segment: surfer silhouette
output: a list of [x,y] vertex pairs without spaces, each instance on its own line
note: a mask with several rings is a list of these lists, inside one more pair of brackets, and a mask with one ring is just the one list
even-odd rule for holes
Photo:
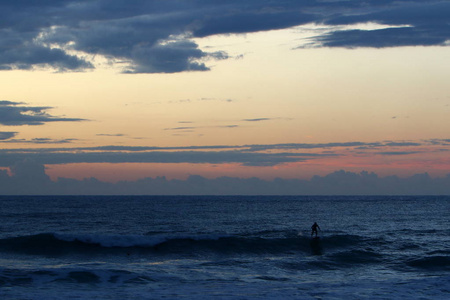
[[319,236],[318,235],[318,229],[321,230],[319,224],[318,226],[317,222],[313,222],[315,223],[311,226],[311,238],[315,233],[315,237]]

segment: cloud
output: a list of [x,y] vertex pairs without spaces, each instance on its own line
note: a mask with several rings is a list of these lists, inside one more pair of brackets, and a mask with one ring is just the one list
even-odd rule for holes
[[204,97],[197,100],[204,101],[217,101],[228,102],[230,103],[234,101],[233,99],[227,98],[212,98]]
[[[231,128],[238,128],[239,126],[240,125],[231,124],[230,125],[226,125],[208,126],[195,126],[197,127],[191,126],[183,126],[170,128],[166,128],[163,130],[170,131],[178,131],[189,132],[193,132],[197,129],[206,128],[224,128],[222,129]],[[180,123],[193,123],[191,122],[177,122]]]
[[407,26],[396,28],[388,28],[372,30],[350,30],[334,31],[318,38],[324,46],[333,47],[372,47],[379,48],[384,47],[407,46],[418,46],[445,45],[445,43],[450,37],[450,25],[448,22],[448,16],[450,12],[450,3],[447,1],[405,1],[401,2],[391,1],[383,1],[384,3],[377,7],[372,5],[372,11],[361,12],[354,14],[351,13],[338,15],[325,21],[325,23],[333,25],[345,25],[372,22],[379,24],[394,25],[407,25]]
[[0,170],[0,185],[1,193],[5,194],[47,194],[57,190],[54,189],[55,186],[45,171],[45,166],[44,166],[29,159],[24,159],[26,160],[19,161],[9,166],[10,174],[5,170]]
[[[36,161],[42,164],[92,163],[206,163],[213,164],[236,163],[249,166],[270,166],[290,162],[301,162],[312,156],[308,154],[304,155],[285,153],[252,153],[237,151],[170,151],[164,152],[160,151],[144,152],[118,152],[114,151],[92,152],[67,152],[53,151],[49,148],[48,151],[37,151],[33,152],[29,151],[3,151],[0,160],[0,166],[8,166],[17,161],[21,161],[27,158],[31,158]],[[325,154],[321,156],[331,156],[331,154]]]
[[139,140],[148,139],[144,137],[134,137],[130,136],[127,134],[123,134],[119,133],[115,134],[106,134],[100,133],[102,134],[96,134],[96,136],[105,137],[118,137],[130,139]]
[[277,178],[273,180],[265,180],[257,178],[220,177],[213,179],[209,179],[196,175],[189,176],[186,180],[168,179],[164,177],[145,178],[134,181],[122,181],[115,183],[103,182],[95,178],[87,178],[82,180],[59,178],[55,181],[51,181],[45,173],[45,167],[30,160],[24,160],[11,167],[12,176],[9,176],[5,170],[0,170],[0,193],[4,195],[36,195],[40,194],[51,195],[188,195],[335,195],[450,195],[450,174],[444,177],[432,178],[426,173],[420,174],[405,178],[400,178],[396,176],[380,177],[376,174],[367,172],[355,173],[342,170],[331,173],[325,176],[314,176],[310,180],[288,179]]
[[46,112],[47,110],[52,109],[52,107],[40,106],[23,106],[24,103],[19,102],[15,102],[4,100],[0,102],[0,124],[10,126],[33,125],[42,125],[48,122],[67,122],[84,121],[84,119],[74,118],[70,118],[56,117],[51,115]]
[[151,47],[145,46],[135,46],[131,53],[130,57],[132,62],[132,66],[123,72],[126,73],[173,73],[185,71],[205,71],[210,69],[202,62],[197,61],[208,56],[219,57],[211,53],[207,54],[198,48],[197,44],[191,41],[182,40],[180,41],[173,41],[163,44],[158,44]]
[[[373,155],[404,155],[437,151],[448,151],[450,139],[430,139],[419,142],[405,141],[391,141],[367,143],[359,142],[311,144],[235,145],[223,145],[168,147],[119,146],[42,148],[0,149],[0,168],[10,168],[10,175],[4,170],[0,170],[0,193],[7,194],[191,194],[282,194],[296,195],[337,194],[348,195],[352,194],[365,195],[386,194],[395,195],[418,194],[450,194],[450,174],[440,178],[432,178],[426,173],[404,178],[393,176],[381,178],[375,174],[366,172],[354,173],[341,170],[324,176],[315,176],[308,180],[286,179],[263,180],[258,178],[241,178],[221,177],[214,179],[207,179],[200,176],[192,176],[185,180],[168,180],[161,177],[119,182],[115,184],[100,181],[94,178],[82,180],[60,178],[56,181],[51,181],[45,173],[45,165],[76,163],[163,163],[234,164],[259,167],[274,166],[287,163],[298,163],[314,160],[345,156],[357,149],[361,153]],[[361,151],[360,147],[366,147],[366,152]]]
[[127,136],[126,134],[122,134],[118,133],[120,134],[96,134],[96,136],[100,136],[113,137],[122,137]]
[[287,150],[312,149],[325,149],[341,147],[367,147],[382,146],[383,144],[377,142],[375,143],[353,142],[349,142],[345,143],[312,143],[308,144],[304,143],[299,143],[277,144],[255,145],[248,145],[250,151],[257,151],[278,150],[282,149]]
[[203,101],[201,102],[214,101],[226,102],[230,103],[234,101],[233,99],[225,98],[211,98],[204,97],[196,99],[192,100],[191,99],[187,99],[173,100],[168,102],[174,104],[179,104],[192,103],[195,101]]
[[0,132],[0,141],[8,140],[12,138],[17,135],[17,132]]
[[[391,28],[375,30],[356,30],[336,31],[321,37],[317,37],[317,41],[321,42],[323,46],[332,47],[345,47],[349,48],[364,47],[381,48],[399,46],[424,46],[443,45],[450,32],[444,36],[440,37],[431,34],[423,33],[417,28],[408,28]],[[431,27],[429,30],[432,31]]]
[[238,121],[245,122],[254,122],[252,123],[261,122],[269,121],[280,120],[288,121],[292,120],[292,118],[274,117],[263,117],[259,118],[252,118],[242,119]]
[[[64,1],[51,0],[47,1],[1,1],[0,8],[0,70],[31,69],[38,67],[50,67],[59,71],[78,71],[94,68],[90,57],[101,55],[113,62],[126,63],[124,73],[170,73],[188,71],[203,71],[210,70],[206,63],[210,59],[229,59],[228,54],[222,51],[208,52],[199,48],[194,39],[219,34],[237,34],[286,28],[308,24],[326,24],[332,29],[320,33],[312,40],[321,47],[379,47],[446,45],[450,37],[450,25],[447,18],[450,13],[450,2],[437,0],[425,1],[414,0],[404,1],[387,0],[379,1],[349,1],[345,0],[327,1],[318,0],[314,1],[230,0],[155,1],[149,0],[95,0]],[[383,24],[385,28],[348,30],[347,25],[355,26],[366,23]]]
[[167,128],[163,129],[166,130],[184,130],[182,131],[188,130],[192,131],[192,130],[197,128],[198,127],[182,126],[181,127]]
[[14,177],[20,180],[30,180],[30,182],[45,181],[49,180],[49,178],[45,172],[45,167],[41,164],[35,162],[35,161],[29,159],[25,159],[17,162],[11,166],[10,165],[10,170],[13,176]]
[[419,146],[423,145],[421,143],[413,142],[386,142],[385,145],[388,146],[402,147],[407,146],[405,147],[414,146]]
[[423,142],[427,142],[433,145],[450,145],[450,139],[429,139],[431,140],[426,140]]
[[265,121],[274,120],[271,118],[256,118],[252,119],[244,119],[241,121],[250,122],[256,122]]
[[301,10],[307,10],[309,5],[304,3],[300,3],[297,1],[285,1],[274,4],[269,1],[248,1],[241,3],[237,1],[222,2],[217,1],[222,4],[217,7],[221,9],[221,13],[217,10],[211,10],[200,19],[200,25],[192,31],[195,37],[203,37],[218,34],[228,34],[233,33],[237,34],[244,33],[270,30],[286,28],[302,24],[310,23],[316,21],[317,16],[311,13],[305,13]]
[[[365,153],[371,155],[403,155],[440,151],[449,145],[446,139],[439,140],[434,139],[421,142],[396,141],[367,143],[361,142],[302,144],[269,144],[237,145],[218,145],[171,147],[118,146],[84,147],[49,148],[0,149],[0,167],[8,167],[16,162],[29,158],[39,163],[47,165],[54,164],[81,163],[193,163],[218,164],[235,163],[247,166],[273,166],[288,163],[304,162],[313,159],[327,158],[347,155],[352,152]],[[395,147],[401,147],[403,151],[397,151]],[[408,147],[412,147],[411,151]]]
[[420,152],[414,151],[388,151],[386,152],[380,152],[377,154],[389,156],[396,155],[405,155],[416,154]]
[[22,139],[10,139],[6,141],[0,141],[2,143],[11,143],[18,144],[16,143],[36,144],[67,144],[77,140],[78,139],[59,139],[41,138],[34,138],[30,140]]

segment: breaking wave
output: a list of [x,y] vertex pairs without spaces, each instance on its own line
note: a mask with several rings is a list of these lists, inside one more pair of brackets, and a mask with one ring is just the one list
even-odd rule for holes
[[[422,257],[414,257],[402,256],[395,259],[389,254],[395,246],[381,238],[368,238],[363,236],[339,234],[322,237],[316,240],[306,236],[298,236],[286,231],[285,236],[274,237],[275,233],[270,233],[268,237],[262,237],[255,234],[231,235],[208,234],[188,235],[166,235],[162,234],[138,235],[75,234],[45,233],[34,235],[13,237],[0,239],[0,252],[24,255],[58,256],[71,255],[84,255],[88,256],[115,255],[124,256],[134,254],[157,256],[171,255],[182,256],[193,256],[213,254],[226,256],[231,255],[296,255],[300,257],[316,255],[321,257],[317,260],[290,266],[294,268],[309,268],[332,269],[381,263],[389,264],[395,268],[435,271],[445,271],[450,270],[450,257],[447,252],[428,253]],[[399,243],[397,251],[401,252],[405,245]]]
[[364,242],[364,238],[350,235],[336,235],[325,237],[318,241],[312,240],[308,237],[302,236],[274,237],[266,238],[254,236],[238,235],[173,235],[110,235],[43,233],[41,234],[0,239],[0,252],[12,252],[20,254],[49,255],[61,255],[73,253],[84,254],[103,253],[107,251],[147,251],[161,254],[180,253],[200,253],[205,252],[230,253],[247,253],[251,254],[266,253],[285,253],[308,252],[315,248],[324,248],[331,249],[357,246]]

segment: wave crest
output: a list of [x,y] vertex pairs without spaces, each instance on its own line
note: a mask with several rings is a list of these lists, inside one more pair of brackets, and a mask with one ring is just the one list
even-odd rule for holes
[[26,254],[49,255],[60,255],[73,253],[88,254],[111,252],[150,251],[157,254],[184,253],[188,254],[210,252],[226,254],[231,253],[251,253],[255,254],[270,253],[306,253],[321,254],[323,249],[338,249],[357,246],[366,241],[363,237],[348,235],[334,235],[311,241],[310,237],[289,234],[285,237],[264,237],[244,235],[175,235],[165,235],[161,234],[151,235],[120,235],[43,233],[41,234],[0,239],[0,251],[12,252]]

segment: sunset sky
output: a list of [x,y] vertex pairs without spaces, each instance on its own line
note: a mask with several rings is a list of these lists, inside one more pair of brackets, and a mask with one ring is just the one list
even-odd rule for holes
[[106,0],[78,1],[47,0],[43,1],[0,1],[0,167],[13,177],[16,163],[28,161],[43,165],[52,180],[62,177],[80,179],[91,177],[110,182],[160,176],[182,179],[194,174],[210,178],[225,176],[248,178],[253,176],[270,180],[277,177],[305,179],[339,170],[374,172],[380,176],[396,175],[402,177],[426,172],[433,177],[442,177],[450,173],[450,1],[346,1],[342,0],[290,1],[249,0],[245,1]]

